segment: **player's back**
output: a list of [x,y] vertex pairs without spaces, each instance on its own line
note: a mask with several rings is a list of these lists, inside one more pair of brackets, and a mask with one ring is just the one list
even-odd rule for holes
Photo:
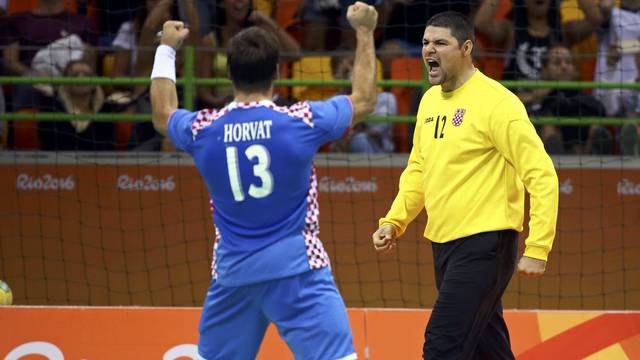
[[[218,272],[222,269],[233,284],[237,284],[238,273],[253,272],[258,265],[266,269],[259,278],[286,276],[316,267],[328,266],[328,260],[318,237],[318,217],[317,184],[312,162],[318,147],[325,142],[339,137],[350,123],[351,107],[347,97],[337,97],[327,102],[300,103],[289,107],[279,107],[268,101],[249,103],[232,103],[218,111],[205,110],[198,112],[189,124],[193,141],[181,148],[192,154],[196,165],[208,186],[214,209],[214,221],[220,239],[216,253]],[[184,132],[184,129],[174,129],[181,121],[174,119],[195,114],[180,110],[185,113],[171,116],[170,133]],[[274,258],[289,265],[283,266],[273,262]]]
[[200,139],[195,143],[194,158],[197,167],[207,183],[215,210],[216,224],[222,233],[228,233],[228,248],[254,250],[288,235],[299,228],[306,212],[313,157],[316,150],[305,137],[306,124],[288,113],[285,108],[258,106],[244,108],[232,106],[231,111],[221,111],[219,118],[203,131]]

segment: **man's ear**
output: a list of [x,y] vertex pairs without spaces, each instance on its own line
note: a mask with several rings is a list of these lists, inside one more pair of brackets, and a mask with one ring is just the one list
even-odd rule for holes
[[471,56],[473,49],[473,42],[470,40],[466,40],[463,45],[463,51],[466,57],[467,56]]

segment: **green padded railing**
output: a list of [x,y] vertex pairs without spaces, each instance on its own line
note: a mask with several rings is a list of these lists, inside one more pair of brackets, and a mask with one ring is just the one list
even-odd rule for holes
[[[98,85],[121,86],[148,85],[151,81],[146,77],[76,77],[72,78],[64,77],[30,77],[0,76],[0,84],[40,84],[44,83],[53,85],[94,84]],[[135,122],[151,120],[151,114],[128,114],[124,113],[104,114],[90,114],[90,118],[85,114],[47,113],[6,113],[0,115],[0,120],[21,121],[53,121],[76,120],[107,121],[131,121]],[[186,109],[195,110],[195,86],[231,86],[231,80],[224,78],[197,78],[194,73],[194,47],[185,47],[182,77],[176,80],[178,85],[183,87],[183,105]],[[539,88],[570,89],[640,89],[640,83],[612,83],[569,81],[516,81],[506,80],[500,82],[508,88],[532,89]],[[532,117],[532,121],[537,124],[572,125],[589,125],[593,124],[606,125],[618,125],[630,122],[640,124],[640,118],[554,117]],[[286,86],[323,86],[346,87],[352,83],[348,80],[314,80],[283,79],[275,81],[275,85]],[[385,87],[405,87],[428,88],[428,82],[417,80],[402,80],[389,79],[377,81],[378,86]],[[366,121],[379,122],[415,122],[415,116],[397,116],[368,116]]]

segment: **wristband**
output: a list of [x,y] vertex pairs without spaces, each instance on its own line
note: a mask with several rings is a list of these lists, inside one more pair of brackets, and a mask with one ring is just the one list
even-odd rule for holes
[[159,78],[165,78],[170,80],[176,83],[175,59],[176,55],[176,51],[171,47],[167,45],[160,45],[157,49],[155,55],[153,69],[150,77],[151,80]]

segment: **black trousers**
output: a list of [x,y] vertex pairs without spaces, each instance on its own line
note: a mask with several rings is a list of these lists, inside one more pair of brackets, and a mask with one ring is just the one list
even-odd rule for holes
[[429,360],[452,359],[460,360],[475,359],[515,359],[510,347],[509,333],[502,315],[501,298],[515,269],[518,248],[517,231],[505,230],[477,234],[446,243],[433,243],[433,249],[436,283],[439,294],[425,332],[425,342],[423,348],[423,358]]

